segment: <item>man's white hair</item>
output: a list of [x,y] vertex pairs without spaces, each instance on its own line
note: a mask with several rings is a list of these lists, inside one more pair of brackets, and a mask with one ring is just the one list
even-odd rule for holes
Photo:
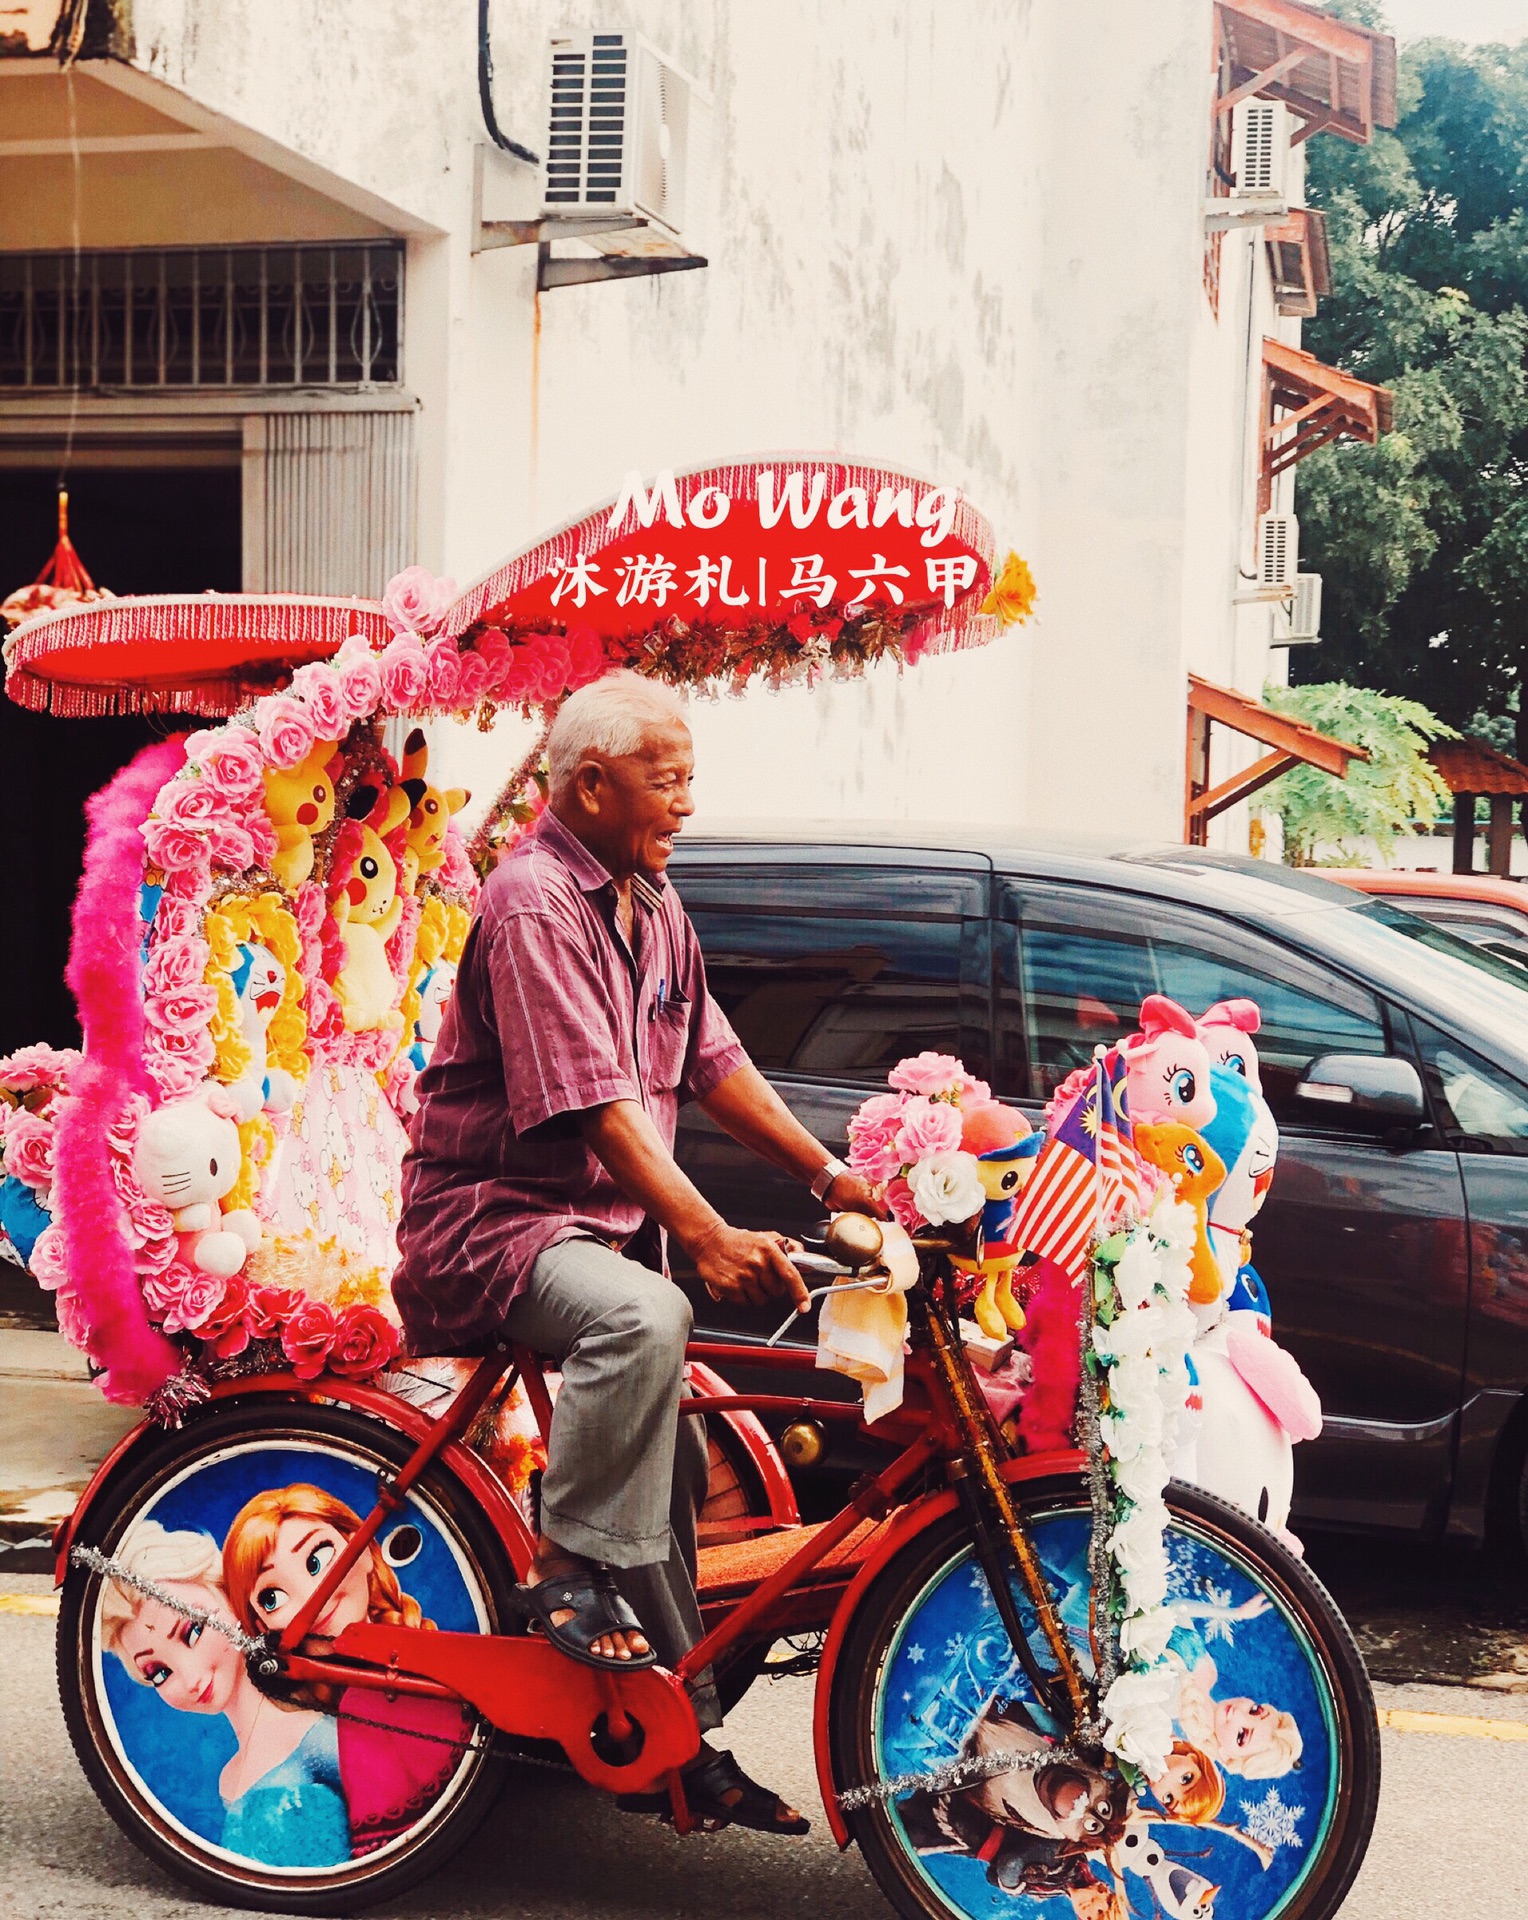
[[685,723],[685,708],[680,698],[669,686],[626,669],[610,673],[572,694],[558,711],[547,742],[550,794],[555,798],[571,785],[579,768],[588,758],[615,759],[638,753],[653,728]]

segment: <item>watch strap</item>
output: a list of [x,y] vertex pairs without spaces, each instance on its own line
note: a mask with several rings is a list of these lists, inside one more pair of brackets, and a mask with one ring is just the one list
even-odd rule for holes
[[836,1157],[829,1157],[811,1182],[810,1191],[814,1200],[823,1201],[832,1185],[837,1178],[852,1171],[846,1162]]

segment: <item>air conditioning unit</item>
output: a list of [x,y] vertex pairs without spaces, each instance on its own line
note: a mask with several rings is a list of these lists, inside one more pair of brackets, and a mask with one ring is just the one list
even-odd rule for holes
[[1283,597],[1295,582],[1298,560],[1298,518],[1291,514],[1268,514],[1260,517],[1257,529],[1257,578],[1260,589],[1279,589],[1278,597]]
[[1291,114],[1282,102],[1250,98],[1233,107],[1232,169],[1235,183],[1228,195],[1207,200],[1205,211],[1207,228],[1221,230],[1283,221],[1289,213],[1290,147]]
[[673,63],[636,34],[569,31],[549,41],[549,121],[543,192],[543,219],[583,221],[609,217],[610,229],[581,235],[599,251],[626,257],[681,257],[702,252],[711,113],[709,97]]
[[1236,178],[1231,198],[1285,201],[1290,151],[1290,111],[1282,102],[1249,97],[1233,108],[1233,170]]
[[1319,644],[1322,594],[1322,575],[1302,572],[1294,575],[1294,591],[1283,619],[1276,618],[1270,644],[1283,647]]

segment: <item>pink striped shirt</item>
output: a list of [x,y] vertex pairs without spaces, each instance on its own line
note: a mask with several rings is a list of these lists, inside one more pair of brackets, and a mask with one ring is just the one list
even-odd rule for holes
[[747,1061],[745,1052],[708,991],[698,940],[673,888],[664,881],[633,880],[634,950],[619,932],[612,877],[582,843],[550,813],[488,879],[435,1050],[419,1081],[420,1102],[403,1171],[400,1264],[393,1286],[410,1350],[419,1353],[468,1351],[491,1340],[540,1251],[578,1233],[624,1242],[645,1220],[583,1142],[578,1116],[588,1109],[621,1099],[641,1102],[671,1149],[682,1100],[703,1098]]

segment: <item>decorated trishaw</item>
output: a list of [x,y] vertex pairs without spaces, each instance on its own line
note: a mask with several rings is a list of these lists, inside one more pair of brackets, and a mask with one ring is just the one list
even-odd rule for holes
[[[1030,610],[1030,576],[955,491],[881,469],[803,457],[662,476],[535,545],[465,592],[411,568],[377,602],[217,595],[131,601],[79,595],[23,620],[5,645],[10,697],[60,715],[145,711],[198,718],[142,752],[93,800],[69,966],[84,1050],[29,1047],[0,1063],[1,1226],[109,1397],[144,1411],[58,1532],[60,1690],[75,1749],[101,1801],[134,1842],[206,1897],[278,1911],[337,1913],[390,1897],[451,1857],[524,1761],[559,1765],[692,1831],[681,1770],[699,1744],[685,1682],[709,1665],[731,1701],[762,1673],[816,1671],[815,1753],[827,1820],[905,1916],[1322,1917],[1336,1912],[1366,1849],[1379,1781],[1375,1709],[1353,1640],[1288,1533],[1291,1445],[1320,1426],[1313,1394],[1280,1348],[1249,1246],[1278,1145],[1258,1084],[1255,1006],[1236,1000],[1194,1013],[1154,995],[1139,1024],[1058,1089],[1038,1130],[948,1056],[904,1060],[850,1124],[850,1163],[884,1189],[890,1218],[838,1217],[795,1256],[819,1300],[817,1346],[695,1341],[682,1417],[705,1420],[713,1466],[698,1580],[707,1635],[675,1671],[595,1672],[531,1633],[516,1590],[533,1557],[537,1479],[558,1382],[537,1355],[503,1345],[471,1356],[404,1354],[390,1289],[406,1133],[484,873],[542,807],[541,744],[530,746],[469,838],[431,758],[433,722],[516,710],[545,726],[565,695],[619,665],[704,691],[815,681],[987,640]],[[760,1414],[858,1422],[883,1456],[832,1520],[807,1526]],[[812,1394],[818,1366],[858,1381],[859,1402]],[[779,1392],[732,1393],[728,1368],[777,1373]]]

